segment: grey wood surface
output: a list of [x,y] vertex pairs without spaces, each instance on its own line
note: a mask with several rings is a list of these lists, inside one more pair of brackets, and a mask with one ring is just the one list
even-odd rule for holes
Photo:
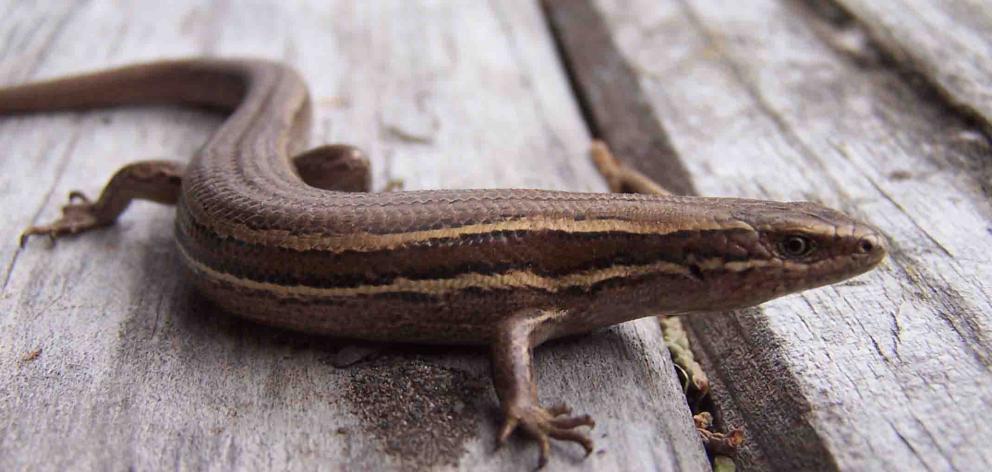
[[831,18],[843,22],[850,18],[856,20],[875,45],[904,69],[917,73],[934,86],[950,104],[977,118],[988,133],[992,134],[992,62],[992,6],[987,0],[903,0],[898,2],[865,0],[837,0],[840,12],[826,10]]
[[[498,413],[484,352],[376,345],[376,358],[343,369],[332,366],[357,351],[348,342],[271,330],[225,316],[193,294],[181,276],[171,238],[172,209],[136,203],[116,226],[48,247],[40,239],[19,250],[15,242],[22,227],[54,218],[70,189],[96,193],[114,170],[129,161],[154,157],[183,158],[192,154],[222,119],[196,110],[140,108],[0,118],[0,259],[4,260],[0,301],[0,470],[68,470],[209,470],[530,469],[536,464],[537,448],[520,440],[494,452]],[[473,2],[342,1],[276,2],[81,2],[8,0],[0,6],[0,84],[11,84],[155,58],[187,56],[255,56],[283,60],[297,67],[310,84],[316,106],[314,143],[348,142],[366,149],[374,160],[376,186],[400,177],[408,189],[447,187],[531,187],[582,190],[605,190],[586,158],[589,139],[537,4],[515,1]],[[543,400],[563,400],[595,417],[597,450],[586,460],[576,445],[555,445],[550,469],[702,470],[708,468],[655,321],[650,319],[538,349],[536,365]]]
[[[886,49],[872,44],[858,21],[836,22],[821,2],[688,0],[593,0],[547,3],[554,27],[571,61],[578,88],[594,121],[625,113],[616,103],[648,103],[636,111],[657,122],[672,147],[656,158],[678,157],[687,167],[700,194],[819,201],[871,221],[891,237],[892,255],[880,269],[852,281],[773,301],[753,310],[686,317],[698,352],[713,384],[715,399],[725,423],[745,427],[748,440],[737,464],[748,470],[986,470],[992,468],[992,451],[986,440],[992,430],[985,417],[992,408],[992,292],[990,176],[991,148],[981,126],[954,104],[907,82],[899,57],[873,56]],[[990,59],[947,50],[933,60],[940,67],[922,71],[939,75],[946,64],[971,60],[976,68],[988,67]],[[629,78],[603,75],[604,70],[635,76],[632,98],[604,100],[609,94],[600,88]],[[973,9],[967,28],[989,24],[989,9]],[[585,32],[606,28],[611,44],[588,44]],[[956,96],[978,107],[982,100],[963,93]],[[989,81],[979,82],[976,94],[989,94]],[[650,173],[637,156],[625,156]],[[976,28],[988,39],[989,27]],[[931,31],[936,39],[947,31]]]

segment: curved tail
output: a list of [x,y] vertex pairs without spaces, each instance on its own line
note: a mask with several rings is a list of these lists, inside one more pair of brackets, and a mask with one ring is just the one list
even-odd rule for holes
[[253,69],[271,64],[253,64],[247,61],[195,60],[166,61],[128,66],[102,71],[9,87],[0,89],[0,114],[8,114],[79,109],[138,104],[184,104],[232,110],[241,102],[250,86]]

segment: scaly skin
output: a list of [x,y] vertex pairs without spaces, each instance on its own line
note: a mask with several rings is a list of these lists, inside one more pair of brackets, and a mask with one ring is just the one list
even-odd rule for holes
[[0,114],[140,103],[185,103],[229,110],[230,117],[188,165],[164,161],[134,163],[117,172],[98,200],[69,204],[60,220],[24,232],[57,237],[111,224],[133,198],[177,205],[176,241],[184,264],[199,290],[227,311],[265,323],[304,331],[376,340],[487,345],[492,351],[494,381],[506,420],[499,437],[502,442],[517,428],[539,442],[541,464],[546,463],[550,438],[575,442],[592,451],[591,439],[573,428],[594,425],[588,416],[569,417],[566,405],[545,408],[539,404],[531,367],[531,349],[550,338],[585,332],[650,315],[732,309],[755,305],[786,294],[846,279],[873,268],[886,254],[885,240],[875,229],[816,204],[673,196],[644,176],[619,164],[601,144],[594,148],[594,161],[614,191],[639,192],[603,194],[510,189],[369,193],[369,165],[359,151],[347,146],[325,146],[301,153],[309,129],[310,107],[306,86],[295,72],[280,64],[258,61],[187,60],[146,64],[0,90]]

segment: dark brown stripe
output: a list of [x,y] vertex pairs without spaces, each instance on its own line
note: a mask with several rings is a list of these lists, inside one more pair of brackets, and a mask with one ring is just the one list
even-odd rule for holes
[[180,217],[177,240],[188,254],[209,267],[238,277],[262,282],[319,287],[350,287],[387,284],[399,277],[417,280],[450,278],[463,273],[493,274],[515,270],[528,271],[548,278],[617,265],[641,265],[664,261],[685,265],[689,253],[700,259],[718,257],[727,261],[742,261],[752,257],[758,243],[752,232],[741,230],[683,231],[662,235],[615,232],[587,233],[572,233],[561,231],[514,231],[465,235],[453,238],[427,240],[392,250],[334,253],[323,251],[298,251],[246,243],[236,240],[219,238],[187,217]]
[[[282,297],[267,290],[238,285],[215,278],[205,278],[209,283],[244,296],[283,300],[279,303],[305,306],[336,307],[354,307],[357,303],[362,307],[362,311],[372,310],[372,306],[366,304],[371,301],[388,305],[398,304],[410,306],[419,306],[428,305],[438,307],[447,306],[453,298],[470,297],[477,297],[484,311],[492,311],[489,306],[505,296],[521,297],[544,301],[549,303],[553,300],[560,305],[564,300],[565,305],[574,304],[581,300],[593,300],[602,290],[620,289],[661,280],[693,283],[691,280],[680,274],[661,272],[653,272],[630,277],[606,279],[587,286],[572,286],[553,292],[534,287],[521,288],[517,287],[506,288],[502,287],[485,288],[481,287],[468,287],[448,292],[434,293],[402,291],[349,295],[334,295],[303,298],[292,296]],[[665,295],[674,300],[685,294],[676,293]]]

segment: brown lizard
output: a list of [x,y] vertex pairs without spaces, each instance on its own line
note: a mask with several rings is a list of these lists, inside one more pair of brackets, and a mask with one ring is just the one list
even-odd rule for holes
[[74,191],[59,221],[30,228],[24,234],[58,237],[112,224],[133,198],[177,205],[175,235],[183,264],[200,291],[226,311],[263,323],[302,331],[373,340],[482,345],[491,349],[494,384],[506,418],[498,437],[502,443],[518,428],[539,443],[541,465],[547,461],[550,438],[576,442],[591,452],[593,441],[576,427],[595,424],[588,415],[572,416],[565,405],[541,406],[531,366],[533,348],[549,339],[587,332],[646,316],[737,309],[791,293],[843,280],[872,269],[886,254],[886,240],[877,230],[836,211],[812,203],[673,196],[646,177],[616,162],[603,146],[595,147],[594,160],[615,193],[580,193],[514,189],[417,191],[370,193],[369,163],[357,149],[347,146],[322,146],[305,151],[311,110],[306,84],[291,68],[265,61],[181,60],[132,66],[0,90],[0,114],[144,103],[179,103],[225,109],[232,114],[188,164],[166,161],[135,162],[118,171],[95,202]]

